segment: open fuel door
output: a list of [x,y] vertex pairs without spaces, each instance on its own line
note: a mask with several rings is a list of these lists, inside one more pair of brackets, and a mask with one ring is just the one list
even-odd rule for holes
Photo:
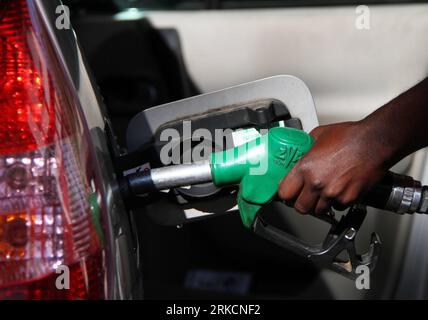
[[[198,159],[195,159],[195,151],[201,143],[208,144],[216,151],[237,146],[254,138],[259,134],[257,129],[266,129],[276,126],[284,126],[298,128],[308,132],[318,125],[317,115],[312,97],[306,85],[297,77],[282,75],[256,81],[146,109],[133,118],[129,125],[127,133],[127,143],[128,153],[139,159],[139,166],[125,170],[125,175],[136,171],[169,164],[185,163],[208,158],[209,154],[196,152]],[[198,185],[176,188],[158,194],[156,199],[145,200],[145,210],[154,222],[164,225],[179,225],[193,220],[236,211],[236,187],[217,189],[211,182]],[[178,150],[171,150],[170,145],[178,146]],[[222,135],[219,143],[219,131]],[[212,137],[211,141],[206,141],[208,137]],[[206,133],[201,135],[201,130]]]

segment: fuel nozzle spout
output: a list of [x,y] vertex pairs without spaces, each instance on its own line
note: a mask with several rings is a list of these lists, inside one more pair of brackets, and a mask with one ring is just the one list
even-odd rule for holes
[[203,183],[212,181],[212,175],[210,161],[204,161],[202,162],[167,166],[139,172],[133,173],[127,176],[128,186],[129,190],[135,195],[156,191],[185,186]]

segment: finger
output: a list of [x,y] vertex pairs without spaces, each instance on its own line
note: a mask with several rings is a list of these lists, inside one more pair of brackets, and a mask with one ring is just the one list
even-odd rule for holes
[[352,206],[357,200],[361,189],[358,184],[353,184],[353,185],[345,189],[345,190],[341,195],[337,197],[337,202],[339,203],[337,207],[342,209],[343,210],[348,207]]
[[293,201],[297,198],[301,191],[303,187],[304,183],[303,176],[299,173],[293,168],[285,178],[281,182],[278,191],[279,198],[285,201]]
[[317,204],[316,203],[315,212],[317,214],[322,214],[326,212],[330,209],[331,205],[331,200],[321,197],[320,197]]
[[335,199],[333,203],[333,208],[339,211],[343,211],[345,210],[352,205],[356,201],[351,198],[347,196],[339,196],[339,198]]
[[315,190],[307,184],[305,184],[303,188],[294,205],[294,208],[299,212],[303,214],[308,214],[306,213],[314,212],[313,211],[319,200],[319,191]]

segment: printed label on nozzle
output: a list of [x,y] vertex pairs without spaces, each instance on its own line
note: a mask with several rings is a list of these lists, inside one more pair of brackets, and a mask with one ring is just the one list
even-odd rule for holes
[[259,137],[260,137],[260,134],[257,129],[253,128],[250,128],[246,129],[240,129],[233,132],[232,135],[234,146],[238,146],[246,143]]
[[[239,129],[233,132],[232,135],[234,146],[238,146],[244,144],[257,138],[261,135],[257,129],[255,128],[248,128],[246,129]],[[280,127],[284,127],[284,121],[280,121],[276,124]]]

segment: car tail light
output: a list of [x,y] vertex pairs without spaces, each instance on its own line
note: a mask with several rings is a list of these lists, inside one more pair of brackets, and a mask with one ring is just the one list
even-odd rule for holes
[[97,190],[92,147],[75,94],[54,50],[53,44],[32,0],[0,1],[0,298],[37,299],[90,299],[106,297],[106,285],[105,254],[103,246],[103,231],[99,216],[100,209],[98,205],[101,195]]

